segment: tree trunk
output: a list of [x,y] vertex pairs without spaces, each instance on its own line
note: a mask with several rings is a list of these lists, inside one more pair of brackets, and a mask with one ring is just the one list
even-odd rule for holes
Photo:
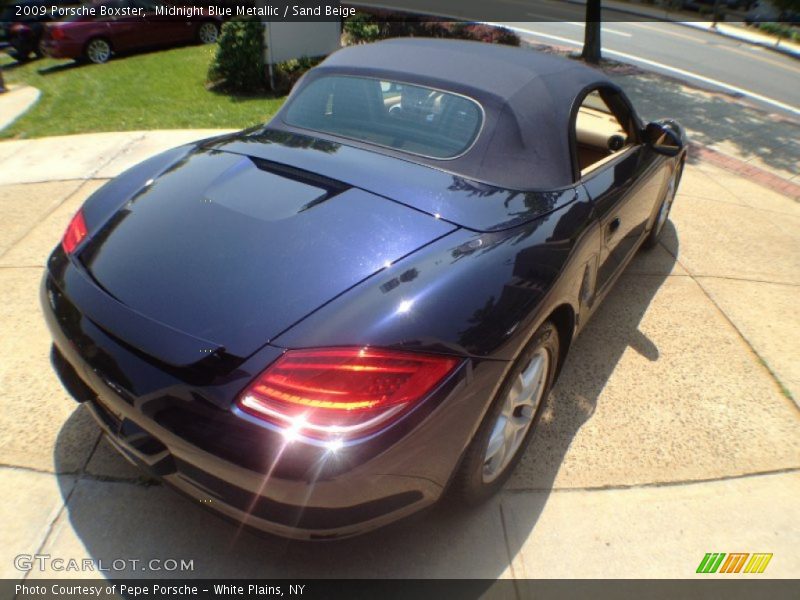
[[711,26],[712,28],[716,28],[718,23],[721,12],[720,6],[721,4],[721,0],[715,0],[713,7],[713,20]]
[[586,5],[585,30],[584,43],[581,58],[588,63],[593,64],[599,64],[601,57],[601,0],[587,0]]
[[[263,63],[264,79],[271,91],[275,91],[275,81],[273,67],[270,61],[270,54],[266,45],[273,43],[268,38],[268,24],[267,20],[262,19],[261,51],[263,59]],[[270,4],[268,0],[253,0],[252,4],[256,7],[266,9]]]

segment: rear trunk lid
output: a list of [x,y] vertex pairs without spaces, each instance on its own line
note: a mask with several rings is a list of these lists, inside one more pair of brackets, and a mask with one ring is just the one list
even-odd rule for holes
[[[134,317],[207,342],[236,356],[246,357],[308,314],[391,263],[455,229],[452,224],[329,177],[244,154],[224,152],[208,147],[190,153],[138,192],[98,229],[80,252],[79,259],[93,281]],[[139,349],[157,356],[158,348],[150,347],[137,335]],[[107,326],[124,336],[124,327],[108,320]]]
[[443,160],[441,169],[415,162],[413,156],[387,155],[379,148],[369,149],[308,135],[297,131],[266,127],[249,132],[234,134],[208,141],[206,147],[256,157],[286,165],[304,168],[324,176],[332,177],[364,190],[386,197],[468,229],[484,232],[508,229],[538,218],[575,200],[578,194],[574,188],[538,191],[505,189],[488,182],[478,182],[447,171],[448,161]]

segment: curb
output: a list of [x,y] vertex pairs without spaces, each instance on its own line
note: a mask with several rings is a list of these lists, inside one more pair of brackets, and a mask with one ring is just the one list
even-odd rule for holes
[[693,22],[684,22],[674,21],[674,23],[685,26],[690,28],[715,34],[728,39],[735,40],[751,45],[769,50],[783,55],[792,58],[800,60],[800,50],[793,50],[784,46],[779,46],[769,43],[756,41],[742,37],[737,36],[726,33],[717,29],[701,26]]
[[[614,6],[607,6],[606,8],[613,11],[634,16],[639,17],[646,21],[655,21],[668,23],[672,23],[690,28],[715,34],[723,37],[766,49],[796,59],[800,59],[800,50],[794,51],[788,48],[777,46],[763,42],[755,41],[699,25],[693,21],[682,21],[638,11],[633,7],[618,6],[616,3]],[[585,6],[585,1],[577,0],[565,0],[567,3],[580,6]]]
[[0,106],[2,109],[2,114],[0,114],[0,132],[10,126],[27,112],[37,103],[41,96],[40,90],[31,86],[23,85],[25,86],[8,86],[7,91],[0,95]]
[[771,190],[791,198],[800,202],[800,184],[794,183],[758,167],[752,165],[741,159],[723,153],[706,146],[691,141],[689,145],[690,157],[702,160],[737,175],[742,176]]

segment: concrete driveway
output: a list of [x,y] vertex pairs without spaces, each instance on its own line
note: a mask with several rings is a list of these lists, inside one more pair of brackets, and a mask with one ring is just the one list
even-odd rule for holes
[[[764,576],[796,577],[800,570],[800,372],[800,322],[796,303],[800,286],[800,203],[704,161],[688,164],[662,246],[638,256],[574,346],[534,442],[503,494],[476,511],[447,505],[376,534],[333,544],[308,545],[261,538],[241,531],[167,489],[147,480],[109,449],[85,410],[68,397],[48,365],[49,339],[36,298],[45,259],[79,204],[108,178],[153,153],[212,132],[184,131],[91,135],[0,143],[0,413],[0,517],[3,529],[0,551],[0,577],[22,577],[12,564],[15,554],[43,552],[56,557],[97,560],[167,558],[194,560],[194,571],[169,575],[204,577],[691,577],[706,552],[767,552],[775,554]],[[86,575],[72,572],[34,571],[28,578]],[[156,576],[161,573],[127,571],[126,576]]]

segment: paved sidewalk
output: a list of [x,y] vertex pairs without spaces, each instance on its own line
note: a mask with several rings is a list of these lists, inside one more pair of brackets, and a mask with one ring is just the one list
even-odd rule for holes
[[722,22],[715,25],[711,22],[705,21],[687,21],[680,24],[713,32],[723,36],[759,46],[800,59],[800,44],[788,39],[779,39],[775,36],[764,33],[755,28],[746,27],[741,24],[730,24]]
[[[766,185],[790,197],[800,199],[800,121],[775,114],[769,114],[742,99],[723,93],[688,85],[676,79],[651,73],[624,64],[618,69],[612,68],[607,75],[625,90],[642,118],[648,120],[675,118],[686,128],[692,143],[729,160],[715,160],[714,164],[724,168],[729,162],[734,172]],[[772,182],[762,175],[757,175],[758,170],[774,176]],[[707,151],[704,158],[712,159]],[[690,160],[697,153],[690,152]]]
[[33,106],[38,101],[40,94],[39,90],[30,86],[9,86],[8,91],[4,93],[0,94],[0,130],[6,128]]
[[[697,159],[688,165],[662,245],[637,257],[574,346],[533,444],[504,492],[479,510],[467,510],[447,505],[373,535],[333,544],[308,545],[256,537],[221,520],[168,489],[148,481],[111,450],[83,408],[67,397],[47,360],[50,341],[38,305],[38,287],[46,257],[73,213],[90,193],[126,167],[170,146],[212,134],[208,131],[162,131],[97,134],[0,143],[0,357],[0,488],[0,521],[4,530],[0,561],[0,577],[20,577],[11,560],[15,554],[41,552],[57,557],[102,559],[167,557],[194,560],[194,572],[172,574],[202,577],[692,577],[705,552],[773,552],[766,577],[797,577],[800,565],[800,363],[800,320],[795,302],[800,284],[800,203],[727,170]],[[29,577],[79,576],[72,572],[37,572]]]

